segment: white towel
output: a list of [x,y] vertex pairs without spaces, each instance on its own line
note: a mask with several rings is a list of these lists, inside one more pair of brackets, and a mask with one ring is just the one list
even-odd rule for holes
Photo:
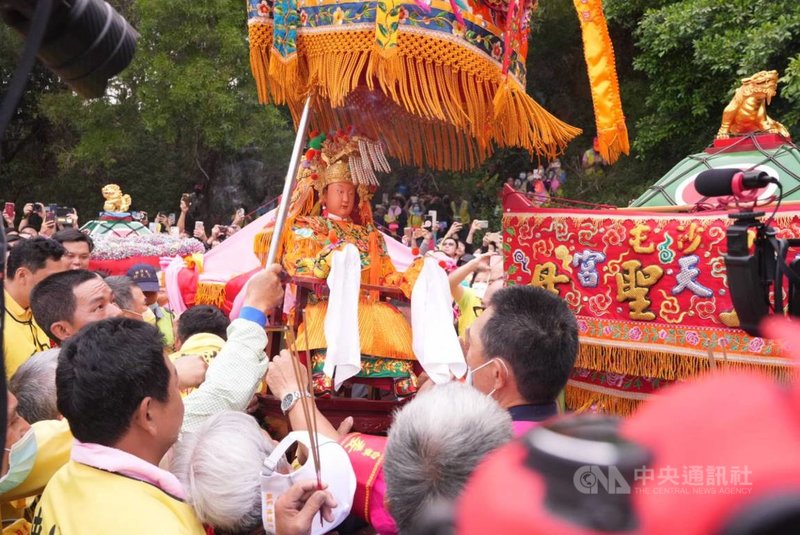
[[427,374],[437,385],[450,381],[450,373],[461,378],[466,372],[467,368],[463,353],[453,323],[452,299],[447,275],[434,259],[426,257],[423,267],[412,291],[411,302],[411,317],[413,337],[413,349],[417,359]]
[[323,372],[334,380],[334,387],[337,391],[344,381],[358,374],[361,368],[360,340],[358,326],[358,306],[360,291],[361,265],[359,250],[353,245],[348,243],[343,249],[332,253],[330,263],[331,267],[327,280],[330,292],[327,312],[324,325],[324,330],[327,343],[327,353]]

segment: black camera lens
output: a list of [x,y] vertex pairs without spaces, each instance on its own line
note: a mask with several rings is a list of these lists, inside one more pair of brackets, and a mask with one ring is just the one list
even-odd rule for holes
[[[69,86],[84,98],[102,97],[109,79],[123,70],[133,58],[138,34],[119,13],[108,4],[100,0],[56,0],[38,56],[48,68],[56,74]],[[28,33],[31,16],[36,5],[35,1],[14,0],[0,3],[3,19],[12,27],[24,36]]]
[[619,432],[620,419],[593,415],[582,415],[563,418],[535,429],[524,437],[528,452],[526,463],[544,477],[546,488],[545,504],[551,512],[573,523],[593,529],[611,533],[631,532],[639,525],[632,503],[632,488],[636,471],[649,463],[651,456],[645,448],[622,437]]

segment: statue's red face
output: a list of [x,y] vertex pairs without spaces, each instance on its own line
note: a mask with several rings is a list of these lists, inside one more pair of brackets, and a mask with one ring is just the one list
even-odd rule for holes
[[349,218],[356,204],[356,188],[352,183],[344,182],[338,182],[328,185],[324,193],[324,203],[329,214],[332,214],[341,218]]

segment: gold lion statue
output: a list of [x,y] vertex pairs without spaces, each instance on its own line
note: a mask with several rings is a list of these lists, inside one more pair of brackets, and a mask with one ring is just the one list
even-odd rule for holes
[[103,197],[106,199],[104,205],[104,210],[108,212],[127,212],[131,204],[131,197],[127,194],[123,194],[121,188],[115,184],[108,184],[102,188]]
[[716,137],[721,140],[734,135],[742,135],[754,132],[767,132],[781,135],[788,138],[789,133],[785,126],[769,117],[766,112],[766,107],[777,93],[778,72],[774,70],[770,71],[761,71],[747,78],[743,79],[741,87],[737,89],[733,98],[723,111],[722,123]]

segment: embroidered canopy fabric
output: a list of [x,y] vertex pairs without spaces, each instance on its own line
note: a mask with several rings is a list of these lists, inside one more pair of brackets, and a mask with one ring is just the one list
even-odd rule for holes
[[251,63],[261,102],[288,103],[296,121],[307,94],[313,94],[312,127],[320,131],[334,130],[343,125],[353,125],[360,134],[385,142],[389,153],[404,163],[451,169],[465,169],[476,166],[492,153],[494,147],[517,146],[553,158],[581,131],[553,117],[525,93],[529,17],[536,3],[531,0],[425,0],[406,2],[397,0],[359,1],[323,0],[248,0],[248,17]]
[[[577,317],[581,344],[579,356],[567,390],[568,405],[574,409],[593,402],[620,414],[630,413],[640,401],[670,382],[686,379],[710,369],[711,365],[760,369],[777,376],[785,377],[791,364],[774,341],[749,336],[740,328],[731,300],[723,257],[726,247],[727,213],[673,214],[625,211],[566,211],[533,208],[504,214],[504,247],[509,283],[540,286],[563,297]],[[781,238],[800,237],[800,210],[797,206],[781,209],[773,222]]]

